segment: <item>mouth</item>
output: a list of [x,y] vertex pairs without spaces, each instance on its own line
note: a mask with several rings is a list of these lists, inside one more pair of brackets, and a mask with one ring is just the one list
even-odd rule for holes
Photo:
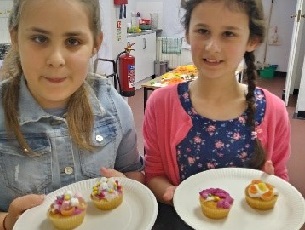
[[65,81],[67,79],[64,77],[45,77],[45,79],[51,83],[61,83]]
[[222,63],[223,61],[222,60],[212,59],[205,58],[203,59],[206,64],[213,65],[217,66],[218,65]]

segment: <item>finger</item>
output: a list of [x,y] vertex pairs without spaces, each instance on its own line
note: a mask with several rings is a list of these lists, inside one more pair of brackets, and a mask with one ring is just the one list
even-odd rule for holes
[[270,160],[266,161],[266,162],[263,168],[263,171],[267,173],[267,174],[274,175],[274,169],[273,162]]
[[167,191],[165,192],[163,197],[165,201],[171,201],[173,198],[174,193],[171,191]]
[[11,212],[17,215],[23,214],[22,213],[26,210],[35,207],[39,205],[43,202],[45,195],[30,194],[25,196],[16,198],[11,204],[9,208],[9,212]]
[[45,197],[45,195],[30,194],[22,197],[19,197],[13,200],[13,201],[10,205],[8,210],[8,214],[6,220],[6,225],[9,226],[9,229],[13,229],[12,228],[19,217],[25,210],[35,207],[41,204],[43,201]]
[[109,169],[102,167],[100,170],[101,175],[102,175],[108,178],[111,177],[124,177],[124,174],[114,169]]
[[163,197],[165,201],[172,201],[173,197],[174,197],[174,193],[176,188],[175,186],[172,186],[168,188],[165,192]]

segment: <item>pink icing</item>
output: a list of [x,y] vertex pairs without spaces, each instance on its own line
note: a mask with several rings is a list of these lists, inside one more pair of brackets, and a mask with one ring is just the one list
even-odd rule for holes
[[[54,214],[59,214],[61,209],[67,209],[71,208],[71,204],[70,201],[67,201],[65,202],[64,194],[61,195],[56,197],[56,199],[53,204],[54,204],[53,211]],[[77,215],[83,212],[84,210],[77,207],[75,207],[75,209],[73,213],[73,215]],[[82,199],[82,195],[79,193],[75,193],[73,197],[80,199]]]
[[229,209],[232,205],[234,200],[229,194],[229,193],[219,188],[208,188],[210,189],[201,190],[203,191],[199,192],[199,195],[205,199],[206,199],[211,196],[222,198],[217,202],[216,207],[218,208]]

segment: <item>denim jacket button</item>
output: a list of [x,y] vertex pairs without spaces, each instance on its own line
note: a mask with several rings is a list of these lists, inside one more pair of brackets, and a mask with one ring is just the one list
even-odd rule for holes
[[70,175],[73,173],[73,168],[71,167],[66,167],[65,170],[65,174]]
[[104,137],[103,139],[103,136],[99,135],[96,135],[96,141],[100,142],[103,141]]

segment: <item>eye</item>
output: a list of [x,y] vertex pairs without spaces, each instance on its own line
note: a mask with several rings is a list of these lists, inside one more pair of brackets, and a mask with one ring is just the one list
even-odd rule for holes
[[36,35],[32,37],[31,36],[31,40],[35,42],[36,43],[42,44],[47,42],[48,40],[49,39],[45,36],[41,35]]
[[226,31],[223,33],[225,37],[235,37],[236,36],[235,33],[234,33],[231,31]]
[[210,32],[206,29],[200,28],[202,29],[198,29],[197,32],[200,34],[204,34],[205,35],[209,33]]
[[68,38],[66,41],[66,45],[69,46],[76,46],[80,44],[81,42],[80,43],[79,39],[72,37]]

